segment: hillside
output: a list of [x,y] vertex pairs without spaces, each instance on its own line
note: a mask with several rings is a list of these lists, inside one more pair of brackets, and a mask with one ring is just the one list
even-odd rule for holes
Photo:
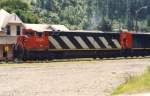
[[[138,21],[137,24],[137,29],[140,31],[149,31],[150,21],[150,9],[149,4],[150,6],[150,1],[144,0],[24,0],[27,1],[21,0],[1,0],[0,3],[0,7],[5,9],[10,12],[15,12],[22,18],[24,22],[33,23],[40,23],[59,24],[63,24],[67,26],[71,29],[96,29],[106,31],[112,31],[112,29],[117,29],[121,28],[131,30],[135,30],[136,28],[136,21]],[[10,4],[10,2],[15,2]]]

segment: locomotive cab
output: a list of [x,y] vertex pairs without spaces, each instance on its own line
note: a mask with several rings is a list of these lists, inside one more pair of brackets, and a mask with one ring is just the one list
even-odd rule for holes
[[[16,44],[14,45],[13,52],[14,57],[22,60],[27,58],[29,59],[30,57],[28,56],[32,55],[32,53],[36,52],[40,51],[39,52],[43,51],[47,51],[49,46],[48,37],[48,33],[46,32],[39,32],[32,30],[24,30],[23,33],[23,35],[18,37],[17,40]],[[39,57],[41,57],[40,54]]]
[[47,32],[39,32],[32,30],[24,30],[23,35],[24,36],[19,36],[17,40],[17,44],[22,48],[30,51],[31,50],[44,50],[48,49],[48,44],[49,46],[48,41],[48,37]]

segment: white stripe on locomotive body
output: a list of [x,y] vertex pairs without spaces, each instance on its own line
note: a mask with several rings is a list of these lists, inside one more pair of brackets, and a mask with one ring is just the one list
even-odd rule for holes
[[93,37],[87,37],[88,39],[95,48],[101,48],[98,43],[97,43]]
[[121,48],[121,46],[118,40],[116,39],[112,39],[112,41],[113,41],[117,48]]
[[81,47],[85,49],[89,49],[89,48],[85,42],[84,42],[80,36],[76,36],[74,37],[81,46]]
[[53,45],[53,47],[54,45],[56,49],[63,49],[60,44],[59,44],[57,40],[56,40],[51,36],[49,36],[49,40]]
[[75,45],[66,37],[68,36],[60,36],[60,37],[70,49],[76,49]]
[[112,48],[109,44],[107,40],[103,37],[99,37],[99,38],[105,46],[107,48]]

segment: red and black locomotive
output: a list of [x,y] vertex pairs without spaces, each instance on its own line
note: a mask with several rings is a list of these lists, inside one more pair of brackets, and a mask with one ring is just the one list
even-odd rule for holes
[[129,32],[113,33],[111,32],[109,33],[97,31],[51,31],[39,32],[32,30],[24,30],[24,34],[23,36],[19,36],[15,45],[13,49],[14,49],[14,57],[19,59],[26,60],[36,60],[55,59],[59,59],[68,58],[66,59],[73,58],[105,58],[116,57],[137,56],[145,56],[150,55],[150,34],[146,33],[133,33]]

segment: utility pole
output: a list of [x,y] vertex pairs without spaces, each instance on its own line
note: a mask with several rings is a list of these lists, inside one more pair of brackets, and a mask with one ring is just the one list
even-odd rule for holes
[[[120,10],[118,9],[117,15],[119,26],[119,32],[120,32],[122,28],[120,27],[122,27],[121,24],[121,19],[120,14]],[[118,2],[118,8],[120,8],[120,0]]]
[[136,33],[138,30],[138,13],[142,11],[141,10],[149,8],[147,7],[149,6],[144,6],[140,8],[135,11],[135,21],[136,19],[135,23],[136,21],[135,28]]
[[131,19],[130,16],[131,18],[130,7],[129,0],[127,0],[126,4],[127,2],[127,6],[126,19],[127,20],[126,25],[127,29],[131,29],[128,27],[130,25],[127,25],[131,23]]
[[106,17],[108,20],[109,16],[109,1],[107,0],[106,3],[107,3],[106,6]]

